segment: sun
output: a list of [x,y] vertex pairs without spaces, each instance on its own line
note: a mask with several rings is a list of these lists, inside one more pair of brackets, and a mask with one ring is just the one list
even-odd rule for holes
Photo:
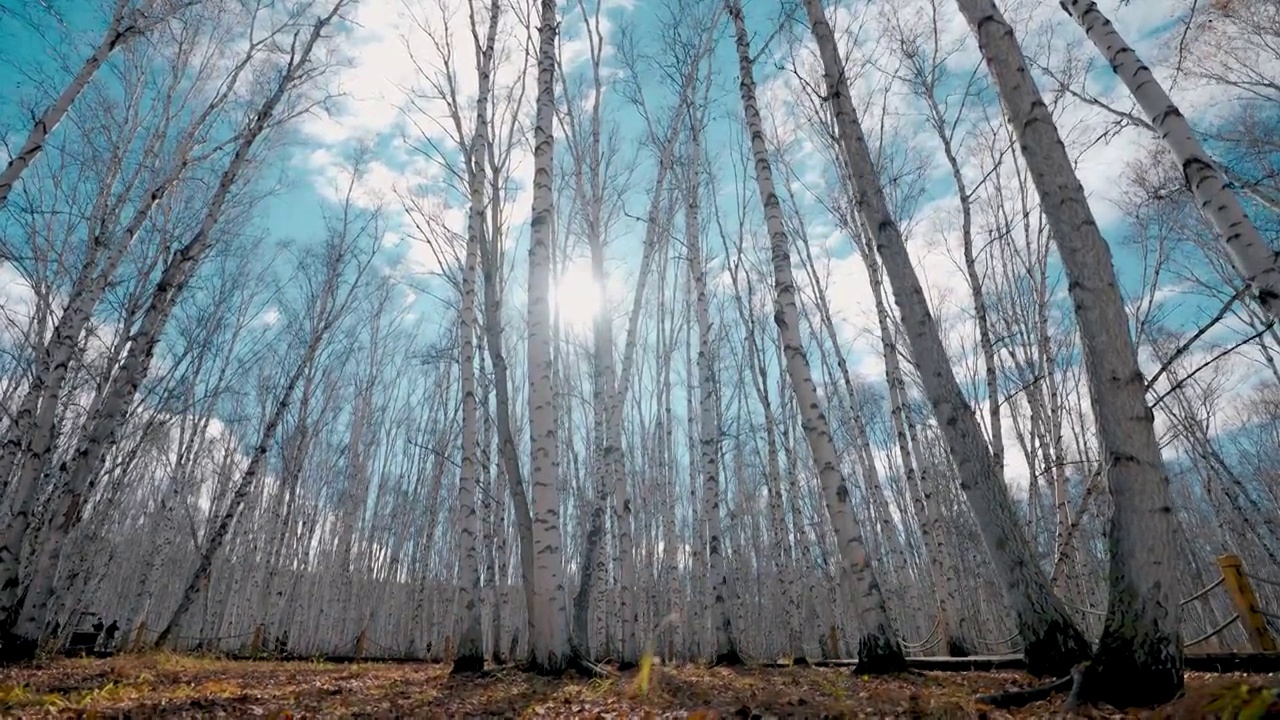
[[584,334],[589,333],[595,320],[603,308],[605,297],[604,289],[594,280],[589,260],[585,259],[571,261],[553,281],[550,302],[553,317],[557,315],[563,328],[572,334]]

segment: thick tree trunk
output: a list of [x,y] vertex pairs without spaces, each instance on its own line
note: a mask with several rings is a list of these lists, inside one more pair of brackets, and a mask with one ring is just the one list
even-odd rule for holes
[[[479,548],[480,522],[476,507],[479,478],[479,408],[477,400],[475,364],[475,344],[477,333],[476,302],[476,279],[481,243],[485,242],[485,200],[489,113],[488,108],[497,32],[501,14],[501,3],[495,1],[490,4],[487,30],[483,46],[476,38],[474,48],[477,54],[478,86],[473,137],[469,152],[467,174],[470,204],[462,281],[459,324],[460,342],[460,382],[462,397],[462,451],[458,495],[461,518],[460,536],[461,548],[459,599],[462,608],[459,642],[452,669],[454,673],[477,672],[483,670],[485,653],[480,596],[481,586]],[[476,18],[470,18],[474,32]]]
[[702,250],[700,207],[701,164],[702,160],[700,118],[695,118],[689,127],[691,138],[689,162],[689,176],[685,191],[685,245],[688,256],[688,277],[694,305],[698,335],[696,359],[698,394],[698,431],[700,451],[699,458],[704,493],[703,506],[709,529],[709,580],[712,584],[712,613],[716,642],[715,664],[720,665],[740,665],[742,661],[733,624],[727,572],[725,568],[720,505],[721,493],[719,398],[712,344],[712,330],[707,298]]
[[[1182,688],[1182,652],[1175,576],[1176,548],[1168,483],[1138,362],[1108,247],[1100,232],[1064,144],[1030,74],[1014,32],[991,0],[959,0],[959,7],[976,34],[1049,221],[1070,283],[1069,288],[1080,327],[1095,416],[1114,508],[1108,536],[1111,557],[1108,614],[1097,653],[1088,676],[1090,695],[1120,707],[1157,704],[1173,698]],[[1274,300],[1280,298],[1267,284],[1262,287]]]
[[974,412],[960,388],[897,225],[891,215],[856,114],[833,32],[825,17],[820,0],[805,0],[805,9],[823,62],[826,100],[832,104],[842,161],[846,163],[857,211],[884,264],[924,387],[961,478],[961,482],[1017,617],[1026,650],[1029,671],[1035,674],[1061,674],[1089,655],[1089,642],[1072,623],[1060,601],[1054,596],[1031,551]]

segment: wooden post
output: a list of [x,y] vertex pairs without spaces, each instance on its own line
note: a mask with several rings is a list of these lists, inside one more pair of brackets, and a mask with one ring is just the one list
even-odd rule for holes
[[251,657],[256,657],[262,653],[263,648],[264,626],[262,623],[255,626],[250,644],[249,653]]
[[145,634],[147,629],[145,619],[144,621],[140,621],[135,631],[130,647],[130,652],[141,652],[144,647],[144,642]]
[[355,656],[357,660],[363,659],[366,653],[367,639],[367,629],[362,629],[356,641]]
[[1277,644],[1266,623],[1265,617],[1261,614],[1256,596],[1250,583],[1242,568],[1242,561],[1237,555],[1229,554],[1218,557],[1218,561],[1225,584],[1253,650],[1257,652],[1277,652]]

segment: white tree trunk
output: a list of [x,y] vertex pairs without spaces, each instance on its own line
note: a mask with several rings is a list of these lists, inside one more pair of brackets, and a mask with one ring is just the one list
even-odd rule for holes
[[802,344],[795,286],[789,255],[789,242],[773,180],[761,117],[757,106],[752,57],[743,13],[737,0],[726,0],[726,9],[734,23],[739,67],[741,100],[754,161],[756,180],[770,238],[775,291],[775,320],[782,340],[788,375],[802,421],[802,425],[817,468],[825,502],[835,530],[845,568],[852,576],[860,623],[858,649],[859,673],[895,672],[905,668],[905,661],[892,626],[878,580],[867,553],[858,524],[852,512],[848,489]]
[[564,671],[571,659],[564,583],[558,483],[559,451],[554,397],[551,322],[549,302],[550,291],[552,228],[554,209],[553,170],[554,151],[556,40],[559,25],[556,0],[542,0],[539,31],[538,80],[534,134],[534,173],[530,235],[528,305],[528,396],[531,451],[530,477],[532,500],[533,579],[532,666],[537,670],[553,674]]
[[1168,146],[1179,163],[1190,190],[1199,204],[1199,209],[1215,228],[1239,274],[1253,289],[1259,303],[1271,318],[1280,320],[1280,258],[1248,217],[1225,177],[1199,142],[1186,119],[1146,65],[1092,0],[1062,0],[1061,7],[1079,23],[1093,43],[1131,93],[1157,133]]
[[838,157],[846,164],[857,210],[889,277],[898,308],[939,426],[943,429],[965,491],[1014,608],[1026,648],[1029,671],[1035,674],[1057,674],[1068,670],[1089,653],[1088,641],[1068,619],[1060,601],[1054,597],[1021,529],[1007,489],[1002,482],[976,416],[960,388],[897,225],[893,219],[856,114],[833,32],[825,17],[820,0],[805,0],[805,10],[823,62],[826,99],[831,103],[840,145]]
[[1054,235],[1066,271],[1080,329],[1098,431],[1113,502],[1113,513],[1108,535],[1111,557],[1108,615],[1089,678],[1094,696],[1119,707],[1157,704],[1171,699],[1182,687],[1182,649],[1179,629],[1174,528],[1168,484],[1141,373],[1108,247],[1101,235],[1064,144],[1026,64],[1014,32],[991,0],[958,0],[959,7],[973,29],[1001,96]]
[[[459,321],[460,347],[460,382],[462,397],[462,450],[458,496],[461,523],[460,532],[461,554],[459,596],[462,613],[458,647],[453,666],[453,673],[483,671],[485,653],[480,598],[481,583],[479,549],[480,521],[476,506],[479,481],[479,409],[477,399],[475,364],[475,342],[477,334],[476,303],[476,279],[481,243],[485,241],[485,197],[488,148],[488,109],[494,53],[501,7],[499,2],[490,5],[487,29],[483,46],[476,37],[474,48],[477,54],[478,87],[473,138],[469,152],[467,173],[470,203],[461,289],[461,301]],[[476,21],[472,9],[471,22],[474,34]]]
[[695,117],[689,128],[691,140],[685,214],[685,245],[688,258],[689,286],[693,297],[698,336],[696,359],[698,394],[699,461],[704,492],[703,505],[709,528],[709,567],[712,586],[712,613],[716,642],[715,664],[720,665],[737,665],[742,663],[732,619],[723,549],[720,504],[721,495],[720,484],[720,428],[717,420],[719,400],[712,344],[712,330],[706,290],[705,271],[701,249],[700,193],[702,156],[700,117]]

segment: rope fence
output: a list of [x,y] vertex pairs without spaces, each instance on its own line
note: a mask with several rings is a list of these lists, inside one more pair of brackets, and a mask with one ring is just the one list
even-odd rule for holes
[[1184,649],[1204,642],[1214,637],[1224,631],[1229,627],[1240,619],[1239,613],[1233,615],[1221,624],[1203,635],[1195,639],[1183,644]]
[[1280,581],[1260,576],[1250,573],[1246,573],[1251,580],[1268,586],[1280,589]]
[[932,628],[926,638],[918,643],[914,643],[900,640],[900,643],[905,650],[912,652],[917,652],[931,648],[940,642],[941,638],[936,636],[941,626],[941,616],[935,622]]
[[[1203,588],[1179,602],[1180,608],[1205,598],[1217,588],[1225,586],[1235,611],[1230,617],[1203,634],[1182,644],[1185,649],[1200,645],[1218,636],[1238,622],[1242,626],[1253,652],[1275,652],[1279,650],[1271,622],[1280,623],[1280,614],[1261,608],[1252,583],[1280,589],[1280,581],[1245,571],[1237,555],[1223,555],[1217,559],[1222,575]],[[259,624],[250,631],[216,636],[169,635],[169,641],[193,642],[198,649],[231,641],[251,638],[247,651],[250,656],[278,656],[289,652],[280,646],[280,638],[269,639],[264,625]],[[382,657],[405,657],[406,653],[394,647],[375,641],[368,636],[367,629],[363,629],[350,643],[341,644],[339,648],[353,648],[353,657],[358,660],[366,657],[370,647],[380,652]],[[151,647],[161,633],[141,623],[134,629],[131,639],[120,641],[121,650],[135,652]],[[946,640],[940,633],[943,619],[939,615],[925,639],[918,642],[898,640],[903,649],[909,652],[921,652],[934,648]],[[970,639],[993,650],[1006,647],[1018,639],[1019,633],[1015,631],[999,641],[976,637]],[[1106,616],[1105,611],[1065,602],[1068,608],[1097,616]],[[1022,645],[1012,649],[1012,653],[1022,652]],[[268,649],[268,645],[276,645],[275,651]]]
[[[1217,588],[1225,586],[1236,612],[1227,619],[1207,632],[1183,644],[1184,649],[1199,645],[1219,635],[1238,622],[1242,624],[1253,652],[1275,652],[1279,649],[1270,622],[1280,623],[1280,614],[1270,612],[1261,608],[1250,581],[1280,589],[1280,581],[1261,576],[1245,571],[1238,556],[1228,554],[1217,559],[1222,575],[1203,588],[1178,603],[1181,608],[1205,598]],[[934,637],[940,628],[941,620],[940,616],[929,635],[920,643],[900,642],[905,650],[916,652],[931,648],[944,639]],[[1015,631],[1006,638],[995,640],[976,637],[970,639],[990,649],[1003,648],[1019,638],[1019,633]],[[1102,617],[1107,615],[1107,611],[1065,602],[1067,607],[1086,614]],[[1022,651],[1020,646],[1012,652]]]

